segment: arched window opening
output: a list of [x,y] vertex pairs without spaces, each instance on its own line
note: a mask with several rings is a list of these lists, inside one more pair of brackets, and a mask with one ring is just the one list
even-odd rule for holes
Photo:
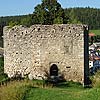
[[58,76],[58,68],[56,64],[53,64],[50,68],[50,76]]

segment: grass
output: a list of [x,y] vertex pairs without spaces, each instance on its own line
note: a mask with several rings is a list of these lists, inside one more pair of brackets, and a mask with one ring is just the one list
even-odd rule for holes
[[4,85],[0,87],[0,100],[25,100],[23,99],[26,94],[27,91],[28,93],[28,89],[29,91],[31,84],[30,86],[30,82],[24,81],[11,81],[11,82],[6,85],[7,86]]
[[[16,81],[12,81],[5,86],[5,85],[0,87],[0,100],[100,100],[100,87],[94,85],[94,87],[92,88],[83,88],[83,86],[81,84],[72,82],[64,82],[53,87],[50,85],[45,85],[43,88],[43,81],[41,81],[35,80],[31,81],[24,79],[26,80]],[[97,82],[96,79],[93,79],[93,84],[96,84],[96,81],[98,84],[98,80]],[[97,80],[99,76],[100,75],[98,75]],[[99,81],[100,83],[100,78]]]
[[80,86],[74,87],[75,86],[70,87],[72,86],[69,87],[65,86],[63,88],[59,87],[61,88],[57,87],[51,88],[31,88],[27,95],[26,95],[24,100],[100,100],[100,88],[97,88],[85,89]]
[[[76,96],[79,97],[80,91],[80,90],[84,90],[84,89],[81,85],[77,84],[74,84],[65,82],[64,84],[61,84],[56,87],[51,88],[45,87],[47,88],[31,88],[30,92],[27,94],[25,98],[27,98],[24,100],[74,100],[72,97],[72,95],[75,95],[75,98]],[[76,87],[77,88],[74,87],[75,85]],[[76,100],[78,99],[74,99]]]
[[100,35],[100,30],[90,30],[89,32],[95,33],[96,35]]

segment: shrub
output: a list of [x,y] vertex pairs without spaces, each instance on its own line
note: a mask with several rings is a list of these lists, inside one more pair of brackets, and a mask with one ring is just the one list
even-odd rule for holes
[[97,71],[97,73],[95,75],[90,77],[92,84],[91,82],[92,87],[99,87],[100,89],[100,71]]
[[1,86],[0,89],[0,100],[25,100],[22,98],[24,98],[31,86],[31,84],[29,80],[28,82],[23,80],[24,81],[12,81],[7,84],[7,86]]

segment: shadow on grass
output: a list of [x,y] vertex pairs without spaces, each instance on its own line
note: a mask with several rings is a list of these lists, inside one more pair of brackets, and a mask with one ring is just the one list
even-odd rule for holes
[[64,82],[63,82],[56,85],[57,88],[68,89],[81,90],[91,89],[92,88],[91,85],[85,86],[84,87],[81,83],[77,82],[70,81],[66,82],[68,81]]
[[66,82],[68,81],[64,82],[63,82],[56,84],[57,89],[58,88],[70,88],[68,87],[73,88],[83,88],[83,85],[82,84],[77,82],[70,81]]

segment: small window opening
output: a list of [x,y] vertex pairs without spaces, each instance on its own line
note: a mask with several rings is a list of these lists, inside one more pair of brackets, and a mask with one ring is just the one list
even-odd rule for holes
[[50,68],[50,76],[58,76],[58,68],[56,64],[53,64]]

